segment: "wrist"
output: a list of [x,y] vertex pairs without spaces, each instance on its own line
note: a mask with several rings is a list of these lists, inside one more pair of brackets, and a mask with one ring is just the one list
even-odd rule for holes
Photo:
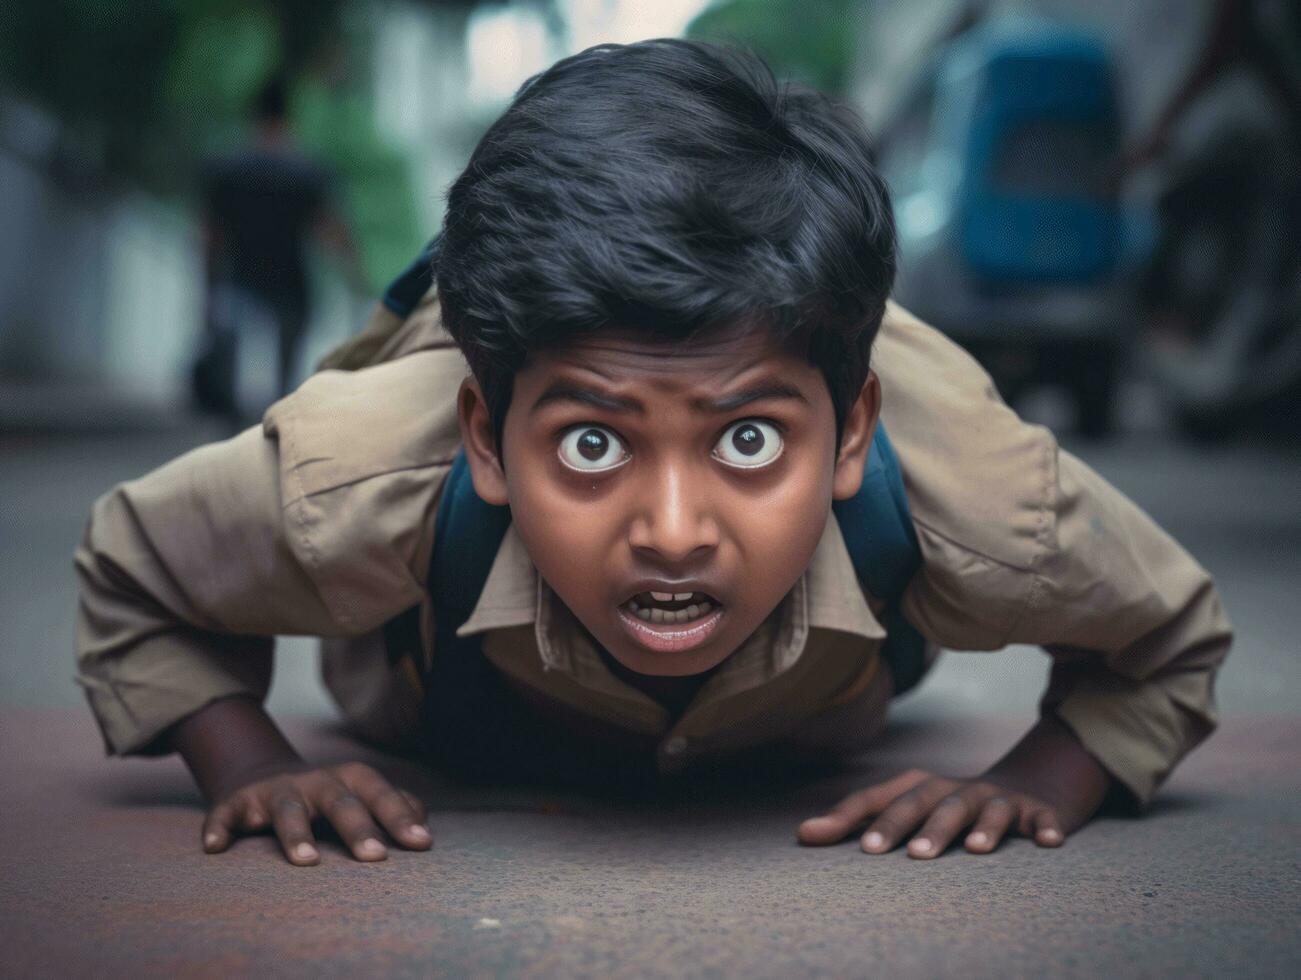
[[1044,715],[1022,739],[986,772],[988,778],[1041,799],[1057,808],[1063,820],[1079,826],[1088,820],[1102,804],[1115,783],[1113,777],[1083,746],[1069,727],[1050,713]]
[[246,697],[231,697],[214,701],[177,723],[169,733],[171,745],[181,755],[205,798],[212,801],[255,779],[302,767],[303,761],[257,700]]

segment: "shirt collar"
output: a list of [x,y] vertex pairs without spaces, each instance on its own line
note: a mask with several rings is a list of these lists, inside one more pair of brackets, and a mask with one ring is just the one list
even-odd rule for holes
[[477,603],[470,617],[456,631],[458,636],[464,637],[492,630],[536,623],[538,616],[539,575],[512,523],[507,529]]
[[809,606],[808,617],[810,627],[854,634],[870,640],[882,640],[887,634],[876,617],[858,580],[837,519],[833,514],[829,517],[818,545],[803,578],[807,585]]

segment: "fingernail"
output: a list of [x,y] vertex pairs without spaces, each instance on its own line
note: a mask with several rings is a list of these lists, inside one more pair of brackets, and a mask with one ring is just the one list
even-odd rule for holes
[[1060,841],[1061,835],[1057,830],[1049,829],[1042,832],[1042,836],[1045,841],[1054,842]]
[[385,850],[381,842],[375,839],[372,838],[363,840],[359,845],[357,849],[360,854],[367,857],[377,857],[383,855]]
[[214,833],[209,833],[204,838],[204,842],[205,846],[210,848],[218,845],[220,839],[218,834]]
[[972,833],[968,838],[968,843],[973,846],[985,846],[988,842],[988,838],[986,834],[982,832]]
[[932,848],[932,842],[925,838],[916,838],[910,842],[910,848],[915,851],[929,852]]
[[311,845],[306,843],[300,843],[295,848],[294,852],[296,857],[300,859],[307,860],[314,859],[317,855],[315,848]]
[[868,848],[875,849],[884,846],[884,838],[879,832],[870,832],[864,837],[863,842],[864,846]]
[[414,837],[422,840],[426,840],[430,838],[430,834],[427,828],[422,825],[414,824],[409,828],[409,833]]

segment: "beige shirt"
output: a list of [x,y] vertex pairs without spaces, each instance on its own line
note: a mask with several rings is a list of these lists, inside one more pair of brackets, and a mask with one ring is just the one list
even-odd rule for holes
[[[266,696],[275,634],[324,636],[325,679],[348,716],[371,737],[400,740],[413,732],[420,703],[417,671],[407,662],[389,666],[380,629],[393,616],[420,604],[426,657],[436,656],[426,582],[438,496],[459,442],[453,395],[467,368],[438,325],[437,301],[427,301],[402,327],[378,314],[366,355],[392,358],[371,368],[322,371],[268,411],[262,426],[186,454],[143,478],[122,484],[97,501],[75,561],[81,584],[77,637],[78,671],[111,753],[151,752],[163,730],[214,699],[235,694]],[[1055,663],[1039,710],[1056,714],[1100,762],[1145,805],[1179,760],[1217,725],[1212,680],[1231,643],[1231,630],[1209,575],[1140,509],[1056,442],[1048,429],[1024,423],[999,399],[986,372],[948,339],[891,303],[872,356],[883,390],[883,418],[898,456],[924,563],[904,595],[903,613],[935,646],[992,651],[1013,643],[1042,644]],[[460,631],[483,634],[484,653],[515,687],[561,714],[658,741],[660,767],[669,771],[699,758],[783,744],[842,749],[866,746],[882,725],[891,682],[880,661],[880,604],[859,586],[834,517],[802,578],[760,629],[725,662],[678,717],[615,676],[538,574],[517,536],[508,531],[473,615]]]

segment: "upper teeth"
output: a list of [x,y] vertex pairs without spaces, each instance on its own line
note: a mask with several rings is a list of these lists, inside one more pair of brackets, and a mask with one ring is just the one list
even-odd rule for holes
[[675,593],[651,591],[650,595],[654,600],[659,602],[680,601],[691,599],[693,592]]

